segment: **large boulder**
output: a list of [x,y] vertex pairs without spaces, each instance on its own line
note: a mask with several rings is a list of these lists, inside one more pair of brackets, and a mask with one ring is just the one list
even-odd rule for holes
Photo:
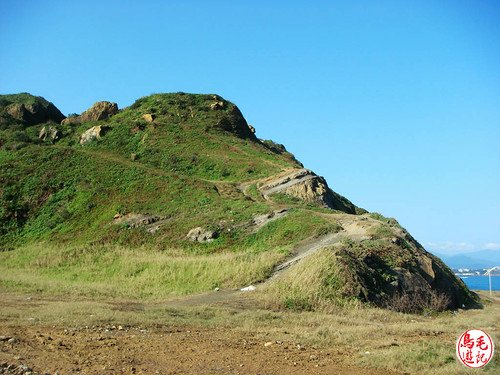
[[118,107],[116,103],[105,101],[101,101],[95,103],[92,107],[88,109],[79,116],[75,116],[69,117],[63,120],[62,124],[76,124],[89,121],[95,121],[104,120],[118,113]]
[[43,141],[51,141],[49,142],[54,143],[57,141],[61,138],[62,134],[57,128],[50,126],[45,126],[40,130],[39,135],[39,139]]
[[84,145],[94,140],[99,139],[100,139],[102,134],[103,134],[103,128],[100,124],[99,126],[95,126],[87,130],[81,135],[80,140],[80,145]]
[[83,121],[97,121],[106,119],[114,115],[118,112],[118,107],[116,103],[105,101],[100,101],[102,102],[97,102],[90,108],[84,112],[80,116]]

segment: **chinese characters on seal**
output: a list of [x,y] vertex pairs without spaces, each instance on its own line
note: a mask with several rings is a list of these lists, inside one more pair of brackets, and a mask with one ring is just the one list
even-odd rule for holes
[[475,368],[479,368],[485,366],[490,361],[493,356],[494,350],[494,345],[492,340],[488,334],[482,330],[472,329],[464,332],[458,339],[456,347],[456,354],[461,363],[468,367]]

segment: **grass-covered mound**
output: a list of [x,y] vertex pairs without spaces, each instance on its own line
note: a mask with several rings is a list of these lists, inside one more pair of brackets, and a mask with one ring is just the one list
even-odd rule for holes
[[[20,244],[47,239],[53,242],[75,243],[100,242],[141,243],[150,241],[151,237],[140,230],[126,232],[111,224],[115,214],[134,212],[153,214],[172,219],[154,236],[162,243],[181,240],[193,226],[216,225],[222,220],[237,222],[249,220],[253,214],[267,212],[267,205],[253,202],[240,193],[229,200],[219,192],[229,189],[232,182],[238,183],[267,176],[298,165],[289,153],[275,153],[253,136],[240,130],[245,126],[249,129],[235,105],[224,101],[224,107],[216,110],[209,108],[214,101],[211,95],[166,94],[146,97],[107,120],[73,125],[57,126],[63,136],[56,144],[38,139],[39,132],[46,124],[33,125],[14,130],[6,127],[1,134],[0,163],[0,246],[12,248]],[[78,143],[82,132],[99,124],[106,130],[101,138],[83,146]],[[155,122],[148,122],[141,117],[146,113],[155,115]],[[15,139],[24,139],[21,145]]]
[[376,306],[411,313],[431,311],[442,311],[450,308],[478,306],[475,294],[470,292],[462,281],[456,278],[452,272],[440,259],[427,252],[412,236],[393,219],[387,219],[379,214],[365,215],[356,223],[344,218],[340,219],[346,227],[351,226],[351,236],[345,235],[335,244],[323,247],[266,285],[266,292],[271,299],[271,304],[276,304],[297,310],[331,309],[335,306],[357,306],[361,300]]
[[[72,116],[61,122],[62,117],[41,116],[35,121],[14,118],[10,113],[42,107],[54,113],[51,103],[28,94],[0,96],[0,114],[4,114],[0,129],[0,283],[3,287],[50,292],[71,291],[78,294],[160,299],[172,295],[207,291],[217,287],[234,288],[267,280],[276,265],[293,256],[303,243],[315,244],[325,236],[339,235],[336,246],[312,246],[315,252],[278,276],[276,283],[265,290],[285,307],[304,309],[323,308],[328,305],[364,301],[407,311],[475,304],[476,298],[438,259],[429,254],[402,228],[380,216],[371,216],[329,188],[324,179],[307,170],[281,145],[258,139],[236,106],[217,95],[154,94],[140,99],[131,106],[118,111],[114,103],[100,102],[80,116]],[[417,305],[407,308],[408,294],[416,297]],[[187,237],[192,229],[203,237]]]

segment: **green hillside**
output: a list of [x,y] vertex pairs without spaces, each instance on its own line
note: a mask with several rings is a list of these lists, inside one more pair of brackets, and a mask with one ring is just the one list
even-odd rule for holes
[[[79,294],[123,296],[137,298],[158,298],[211,290],[216,287],[234,288],[265,281],[276,272],[275,267],[303,251],[315,253],[280,273],[277,281],[264,283],[263,291],[288,307],[309,309],[353,299],[390,307],[402,302],[410,292],[422,298],[418,309],[429,305],[433,299],[436,309],[476,304],[476,298],[439,260],[428,253],[394,220],[367,213],[330,189],[324,179],[305,169],[282,145],[258,139],[236,106],[217,95],[175,94],[154,94],[140,99],[129,107],[119,110],[114,103],[100,102],[85,112],[65,119],[55,107],[44,99],[26,94],[0,96],[0,281],[4,287],[55,293],[68,290]],[[314,270],[315,278],[308,277],[304,268]],[[316,252],[315,242],[327,243]],[[436,296],[443,299],[440,307],[436,302]],[[300,274],[307,278],[299,286]]]

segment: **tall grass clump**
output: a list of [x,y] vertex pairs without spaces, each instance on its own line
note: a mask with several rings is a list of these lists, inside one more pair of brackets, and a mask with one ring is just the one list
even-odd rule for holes
[[264,290],[265,295],[264,297],[279,307],[299,311],[314,311],[316,310],[327,311],[341,307],[360,307],[361,303],[355,299],[347,296],[343,293],[345,280],[343,273],[342,265],[338,262],[337,257],[332,248],[324,248],[305,258],[300,262],[289,269],[285,271],[269,283]]
[[0,285],[18,290],[51,294],[65,294],[123,298],[154,300],[212,290],[216,287],[227,288],[236,288],[260,281],[268,276],[275,265],[285,256],[276,250],[259,253],[248,252],[244,253],[224,252],[213,254],[191,254],[175,249],[164,251],[147,248],[131,249],[113,245],[81,246],[62,248],[45,244],[22,247],[13,251],[0,253]]

